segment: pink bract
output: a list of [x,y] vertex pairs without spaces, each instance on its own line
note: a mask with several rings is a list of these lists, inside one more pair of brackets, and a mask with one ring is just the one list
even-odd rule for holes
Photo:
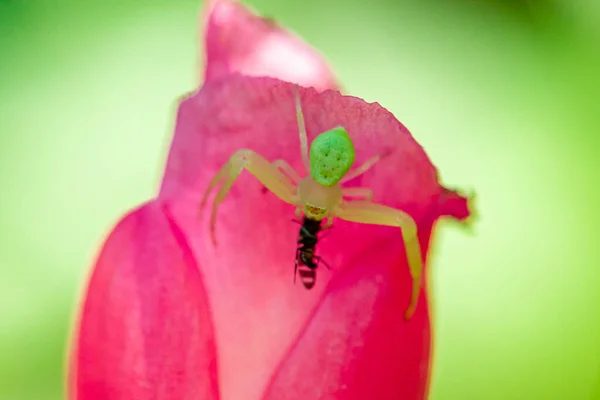
[[[247,173],[243,173],[220,208],[217,226],[218,248],[213,247],[208,236],[207,217],[201,223],[197,217],[200,197],[212,177],[237,149],[250,148],[270,160],[285,159],[302,173],[292,84],[285,80],[315,87],[299,89],[309,138],[335,126],[344,125],[356,144],[357,164],[376,154],[391,153],[370,170],[347,185],[372,187],[376,202],[403,209],[418,222],[420,244],[426,256],[434,223],[442,215],[463,219],[469,215],[465,199],[440,185],[436,169],[406,128],[382,107],[329,89],[336,85],[325,63],[303,43],[228,0],[213,1],[207,21],[207,79],[201,89],[180,102],[174,136],[160,192],[157,198],[126,215],[109,236],[96,263],[87,292],[73,347],[70,371],[71,397],[84,400],[107,399],[304,399],[425,399],[428,390],[431,338],[427,296],[423,289],[416,313],[408,323],[402,318],[410,297],[411,282],[399,229],[337,221],[331,233],[317,248],[333,269],[319,268],[316,287],[310,291],[292,281],[298,225],[292,222],[293,209],[262,189],[262,185]],[[271,52],[261,52],[260,38],[268,35],[272,28],[286,50],[320,67],[309,75],[293,74],[293,65],[277,65]],[[234,42],[237,35],[254,39]]]

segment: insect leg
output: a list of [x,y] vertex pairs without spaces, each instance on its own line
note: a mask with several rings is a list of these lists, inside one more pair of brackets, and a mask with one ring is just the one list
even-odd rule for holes
[[216,243],[214,232],[218,207],[228,193],[231,187],[241,172],[245,169],[261,182],[265,187],[283,201],[287,203],[295,205],[296,201],[296,188],[283,173],[269,162],[263,157],[251,150],[243,149],[234,153],[228,162],[224,165],[210,182],[201,202],[201,208],[205,203],[210,191],[221,181],[223,182],[213,201],[210,223],[210,230],[213,243]]
[[321,257],[320,256],[316,256],[313,258],[317,259],[318,263],[323,263],[326,268],[330,270],[331,268],[329,264]]
[[360,223],[400,227],[402,234],[406,251],[407,260],[413,281],[411,299],[408,308],[405,313],[406,320],[410,318],[415,310],[421,288],[422,260],[422,256],[417,234],[417,227],[415,221],[407,214],[399,210],[379,204],[366,201],[350,201],[344,203],[333,212],[339,218],[347,221]]
[[296,252],[295,262],[294,277],[294,285],[296,281],[296,277],[298,268],[298,262],[300,250],[298,249]]
[[[326,230],[328,231],[323,230],[320,232],[324,232],[319,236],[319,240],[321,240],[325,238],[330,235],[331,231],[332,230]],[[331,229],[330,227],[329,229]]]

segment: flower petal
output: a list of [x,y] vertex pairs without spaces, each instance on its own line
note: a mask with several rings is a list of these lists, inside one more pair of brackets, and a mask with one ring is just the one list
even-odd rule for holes
[[[375,257],[378,243],[391,240],[397,255],[380,264],[384,271],[395,269],[400,277],[397,292],[380,307],[395,309],[394,320],[401,320],[410,298],[410,278],[403,258],[403,244],[397,228],[336,222],[330,235],[319,243],[317,251],[332,267],[332,271],[319,269],[317,285],[310,291],[293,282],[294,257],[299,226],[293,223],[293,207],[264,192],[260,183],[248,173],[242,173],[219,209],[217,225],[218,248],[214,248],[209,240],[207,216],[203,222],[198,221],[199,200],[209,181],[236,150],[246,148],[254,150],[269,160],[285,159],[302,174],[293,85],[274,79],[233,75],[219,81],[207,82],[198,92],[181,103],[160,197],[171,204],[175,218],[186,234],[201,265],[214,316],[222,397],[259,399],[277,366],[296,339],[319,303],[330,278],[354,263],[357,257],[366,254]],[[335,92],[301,88],[300,92],[309,139],[324,131],[339,125],[345,126],[356,145],[357,165],[377,154],[389,154],[364,175],[352,181],[349,186],[366,186],[375,190],[375,201],[408,211],[418,222],[423,240],[428,240],[430,232],[429,224],[446,211],[439,204],[444,189],[439,183],[436,170],[425,153],[402,124],[381,106]],[[409,325],[424,336],[429,324],[416,318],[426,319],[427,305],[423,301]],[[420,346],[421,337],[413,344],[416,333],[405,337],[402,347]],[[345,278],[338,284],[349,289],[361,282]]]
[[[391,238],[362,254],[331,281],[325,296],[305,330],[281,365],[263,399],[267,400],[304,399],[331,399],[342,400],[385,399],[421,400],[426,398],[429,373],[431,338],[430,323],[425,296],[421,297],[420,306],[413,317],[408,323],[404,321],[403,311],[406,301],[404,293],[410,290],[410,278],[403,255],[397,248],[397,241]],[[421,246],[426,248],[429,237],[428,233],[421,235]]]
[[333,73],[322,56],[298,37],[280,27],[273,21],[256,15],[242,5],[233,0],[213,0],[208,2],[205,38],[206,42],[206,62],[205,81],[212,80],[234,72],[252,76],[268,76],[307,86],[312,86],[320,90],[337,87]]
[[80,322],[74,342],[70,371],[70,398],[85,400],[142,400],[154,398],[179,400],[184,399],[218,399],[215,352],[212,327],[203,283],[194,259],[184,237],[163,206],[157,202],[151,202],[128,214],[115,228],[105,243],[92,274],[83,308]]

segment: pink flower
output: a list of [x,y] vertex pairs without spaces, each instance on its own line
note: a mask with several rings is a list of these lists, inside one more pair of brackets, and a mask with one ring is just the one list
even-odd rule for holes
[[218,248],[210,243],[206,218],[202,223],[197,219],[199,200],[210,179],[237,149],[250,148],[270,160],[282,158],[302,172],[292,84],[275,78],[284,79],[320,89],[301,88],[300,93],[309,139],[337,125],[345,126],[355,142],[358,163],[383,152],[391,154],[362,176],[350,182],[350,186],[366,186],[374,189],[375,201],[404,210],[417,221],[422,252],[426,255],[435,220],[445,215],[463,219],[468,216],[466,199],[440,185],[437,171],[408,130],[381,106],[328,89],[336,85],[324,61],[304,44],[270,22],[252,15],[238,4],[225,0],[211,2],[206,35],[207,62],[205,83],[200,90],[180,102],[175,132],[159,196],[126,215],[111,232],[100,254],[91,277],[72,348],[69,385],[71,399],[165,399],[283,400],[290,399],[424,399],[428,389],[431,340],[427,298],[424,288],[416,312],[408,322],[402,317],[410,299],[411,281],[398,228],[335,221],[331,235],[319,242],[318,251],[333,269],[319,268],[316,286],[310,291],[292,282],[298,225],[292,222],[294,208],[279,201],[248,173],[243,173],[220,208],[217,224]]

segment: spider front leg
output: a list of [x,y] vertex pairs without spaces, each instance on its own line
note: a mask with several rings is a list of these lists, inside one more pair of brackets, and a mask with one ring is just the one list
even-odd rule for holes
[[268,161],[263,157],[251,150],[243,149],[234,153],[230,159],[217,173],[210,182],[203,195],[200,205],[200,211],[204,206],[210,193],[214,189],[216,185],[223,182],[213,201],[210,223],[210,232],[212,241],[216,246],[215,231],[216,219],[218,207],[228,193],[231,187],[244,168],[261,182],[265,187],[283,201],[289,204],[296,205],[296,187],[279,169]]
[[417,235],[417,227],[415,222],[408,214],[396,209],[367,201],[350,201],[344,203],[334,211],[334,215],[339,218],[346,221],[369,224],[400,227],[402,232],[408,264],[413,281],[411,299],[408,307],[405,313],[405,318],[409,319],[415,311],[421,287],[422,273],[422,257]]

